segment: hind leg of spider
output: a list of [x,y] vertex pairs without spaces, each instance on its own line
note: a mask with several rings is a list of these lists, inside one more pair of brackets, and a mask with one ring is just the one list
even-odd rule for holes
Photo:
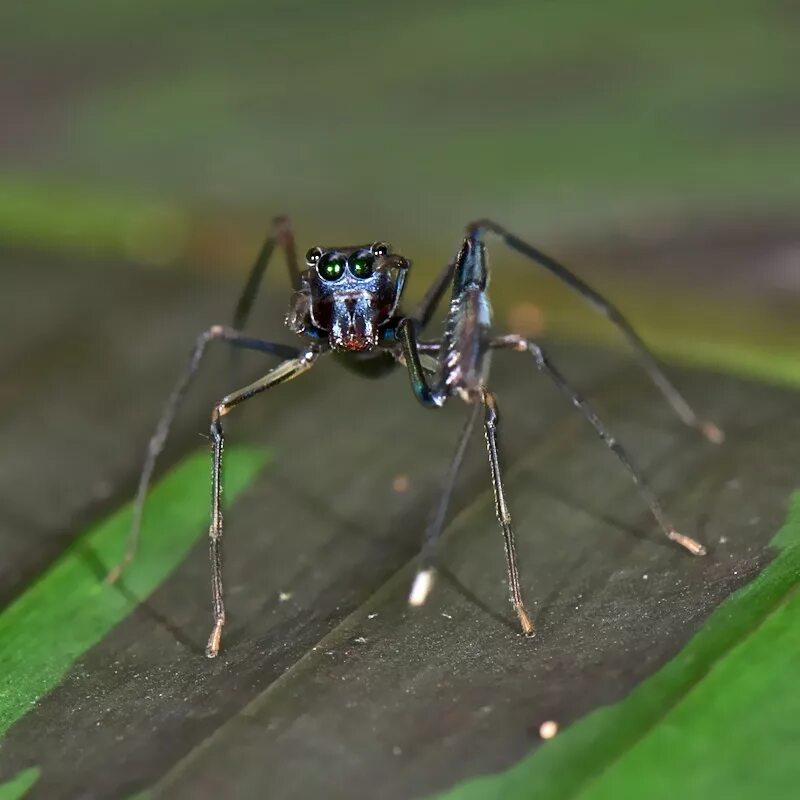
[[705,547],[693,539],[678,532],[667,517],[654,493],[623,447],[609,432],[590,406],[569,384],[538,345],[519,336],[509,335],[493,340],[490,345],[494,348],[505,348],[528,353],[532,356],[538,369],[547,375],[589,422],[606,445],[616,456],[627,470],[649,508],[654,518],[667,538],[682,546],[693,555],[700,556],[707,554]]
[[120,561],[109,573],[106,579],[108,583],[116,582],[128,564],[133,561],[138,547],[143,511],[149,487],[158,457],[164,448],[171,426],[192,382],[198,371],[208,346],[212,341],[223,341],[235,347],[258,351],[276,355],[286,358],[296,357],[300,352],[297,348],[241,335],[238,331],[216,324],[198,336],[188,364],[169,397],[155,432],[149,441],[133,507],[133,516],[124,554]]
[[420,606],[424,604],[432,587],[435,571],[436,550],[444,525],[452,496],[465,453],[467,444],[472,433],[480,410],[480,404],[473,404],[469,415],[459,436],[458,443],[443,483],[440,500],[427,525],[419,558],[417,572],[409,596],[409,605]]
[[523,634],[527,636],[534,636],[534,627],[530,617],[525,608],[522,596],[517,557],[510,513],[506,500],[503,486],[498,438],[499,412],[495,395],[484,389],[480,398],[484,408],[484,427],[495,501],[496,515],[501,527],[504,543],[511,602],[517,614]]
[[222,419],[237,405],[269,389],[293,379],[311,368],[318,355],[313,351],[308,351],[295,358],[288,359],[260,379],[238,391],[224,397],[213,409],[210,429],[212,453],[212,498],[211,521],[209,529],[209,550],[212,578],[212,608],[214,624],[207,644],[206,655],[211,659],[218,654],[225,616],[222,576],[221,542],[223,530],[222,499],[222,473],[224,438]]
[[720,444],[724,441],[724,432],[713,422],[701,419],[664,372],[659,362],[619,309],[560,262],[513,234],[497,223],[488,219],[483,219],[468,225],[468,230],[475,232],[489,231],[499,237],[508,247],[544,268],[575,291],[612,323],[627,340],[637,358],[663,396],[686,425],[698,429],[711,443]]

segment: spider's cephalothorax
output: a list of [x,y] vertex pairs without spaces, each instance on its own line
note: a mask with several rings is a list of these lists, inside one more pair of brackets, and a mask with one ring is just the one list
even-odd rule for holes
[[[341,356],[340,361],[365,377],[376,377],[399,364],[408,370],[412,391],[422,405],[438,409],[456,397],[473,406],[448,470],[440,502],[426,529],[418,571],[408,600],[415,607],[423,604],[431,588],[435,569],[436,544],[444,527],[448,506],[469,437],[481,409],[498,521],[503,535],[511,601],[524,634],[533,635],[533,623],[524,606],[510,513],[503,488],[499,441],[499,411],[497,398],[489,387],[490,352],[503,349],[528,355],[537,369],[549,377],[578,409],[633,478],[663,534],[695,555],[705,554],[704,546],[674,529],[652,491],[623,448],[536,343],[515,334],[497,335],[492,329],[488,293],[489,267],[484,238],[488,234],[499,237],[508,247],[554,274],[601,311],[625,336],[651,377],[684,422],[719,444],[724,435],[714,424],[702,421],[672,384],[620,311],[565,266],[489,219],[469,224],[459,253],[440,271],[414,311],[406,314],[398,306],[410,263],[381,242],[361,247],[313,248],[307,252],[305,271],[300,269],[288,219],[278,218],[256,261],[235,312],[233,326],[214,325],[199,336],[189,366],[174,391],[149,447],[134,506],[133,521],[125,556],[109,578],[117,578],[136,550],[144,502],[154,467],[178,407],[212,340],[282,358],[282,362],[257,380],[225,396],[212,408],[210,434],[212,449],[212,507],[209,533],[214,624],[205,653],[212,658],[218,653],[225,617],[221,569],[223,420],[237,405],[308,372],[320,357],[333,350]],[[276,246],[283,250],[294,292],[286,323],[302,340],[292,345],[268,341],[242,333],[269,259]],[[450,302],[440,337],[420,339],[449,288]]]
[[343,248],[311,248],[306,255],[307,270],[300,274],[300,287],[293,297],[287,317],[287,325],[293,332],[319,339],[327,339],[329,346],[336,351],[367,352],[377,347],[398,306],[409,261],[401,256],[390,252],[390,246],[381,241],[371,245]]

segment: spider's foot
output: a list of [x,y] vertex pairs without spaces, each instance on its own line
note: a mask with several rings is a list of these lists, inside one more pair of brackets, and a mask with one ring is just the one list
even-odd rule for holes
[[431,567],[418,571],[415,577],[409,596],[408,601],[411,606],[418,607],[423,606],[429,595],[433,585],[434,577],[434,571]]
[[691,538],[680,533],[673,529],[668,531],[668,537],[673,541],[680,545],[693,555],[698,556],[702,556],[706,555],[707,551],[703,545]]
[[531,637],[535,636],[534,626],[523,605],[521,604],[515,604],[515,608],[522,630],[523,635],[526,637]]
[[206,650],[206,656],[209,658],[215,658],[218,654],[220,645],[222,630],[224,622],[222,621],[217,621],[209,638]]
[[703,434],[711,443],[718,444],[722,444],[726,439],[724,431],[715,424],[711,422],[704,422],[701,426],[701,430]]
[[133,560],[128,554],[115,566],[110,570],[105,579],[105,583],[109,585],[114,585],[119,580],[128,564]]

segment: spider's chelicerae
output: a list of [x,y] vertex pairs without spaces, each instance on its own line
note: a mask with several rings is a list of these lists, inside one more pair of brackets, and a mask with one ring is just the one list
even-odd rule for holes
[[[665,535],[694,555],[705,555],[705,547],[674,529],[650,488],[623,448],[535,343],[517,334],[494,335],[491,328],[491,310],[487,292],[489,272],[484,236],[490,234],[561,279],[604,315],[623,333],[652,379],[684,423],[700,430],[711,442],[720,443],[724,435],[715,424],[702,421],[668,379],[649,350],[617,309],[566,267],[489,219],[470,224],[457,257],[443,268],[415,311],[409,315],[400,309],[400,300],[411,262],[382,242],[355,247],[312,247],[306,254],[306,270],[300,271],[289,220],[278,218],[256,261],[235,312],[233,327],[216,325],[199,335],[188,367],[171,396],[149,446],[135,501],[133,522],[124,558],[108,578],[114,581],[136,552],[144,503],[154,467],[180,403],[198,369],[208,343],[217,340],[282,357],[282,363],[255,382],[222,398],[214,407],[211,415],[212,469],[212,504],[209,534],[212,576],[213,626],[206,652],[209,658],[218,654],[225,619],[220,546],[222,534],[221,487],[224,417],[238,404],[310,370],[320,356],[333,351],[342,355],[354,370],[372,375],[402,364],[408,371],[413,392],[420,404],[436,410],[456,396],[472,407],[445,479],[441,499],[426,529],[417,572],[408,601],[414,606],[422,606],[432,587],[436,544],[442,531],[449,502],[468,439],[481,408],[498,520],[503,534],[511,599],[524,635],[532,636],[535,629],[523,602],[510,515],[503,487],[498,440],[498,402],[489,387],[489,355],[492,350],[506,349],[529,355],[537,368],[547,374],[587,420],[628,471]],[[284,251],[294,292],[285,323],[303,343],[298,347],[251,338],[242,333],[267,264],[276,246]],[[434,340],[419,340],[449,286],[451,299],[442,336]]]

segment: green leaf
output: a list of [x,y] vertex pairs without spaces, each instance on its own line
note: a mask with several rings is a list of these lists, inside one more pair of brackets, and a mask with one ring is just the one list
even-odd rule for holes
[[36,783],[40,775],[40,769],[33,767],[22,771],[9,781],[0,786],[0,800],[21,800]]

